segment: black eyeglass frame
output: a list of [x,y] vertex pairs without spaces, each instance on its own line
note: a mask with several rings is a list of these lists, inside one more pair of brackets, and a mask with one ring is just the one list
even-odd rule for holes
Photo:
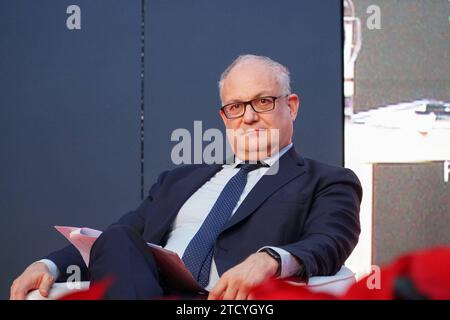
[[[248,101],[242,102],[235,102],[227,104],[221,107],[220,109],[225,115],[228,119],[236,119],[241,117],[244,116],[246,109],[247,105],[250,105],[254,112],[259,113],[264,113],[269,112],[275,109],[276,100],[282,98],[287,97],[291,94],[285,94],[287,95],[273,96],[264,96],[258,97]],[[272,106],[272,108],[267,110],[261,111],[259,111],[255,110],[255,108],[252,103],[253,102],[257,100],[263,99],[265,98],[269,98],[273,99]],[[242,114],[235,116],[230,117],[224,109],[228,106],[234,105],[237,104],[244,104],[244,108]]]

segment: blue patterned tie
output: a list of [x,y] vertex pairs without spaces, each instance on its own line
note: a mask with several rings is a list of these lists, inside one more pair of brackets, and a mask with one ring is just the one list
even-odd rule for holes
[[209,284],[209,279],[211,264],[214,253],[214,247],[216,239],[229,219],[246,185],[248,173],[265,165],[259,162],[256,164],[243,163],[239,165],[240,169],[229,181],[225,186],[202,225],[187,247],[183,255],[182,259],[187,267],[201,286],[205,287]]

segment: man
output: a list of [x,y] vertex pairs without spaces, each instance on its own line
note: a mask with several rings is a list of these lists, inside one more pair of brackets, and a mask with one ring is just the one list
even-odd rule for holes
[[285,67],[267,57],[246,55],[238,57],[225,71],[219,81],[220,95],[223,106],[220,110],[236,160],[234,164],[216,165],[195,165],[183,166],[161,174],[138,209],[127,214],[104,231],[92,248],[88,269],[73,245],[52,253],[47,258],[31,265],[14,282],[11,288],[11,299],[23,299],[29,290],[38,288],[45,297],[54,280],[65,281],[64,272],[69,265],[79,265],[82,269],[84,278],[94,282],[112,275],[114,282],[105,298],[122,299],[141,299],[159,297],[169,292],[164,280],[160,277],[154,260],[147,247],[146,242],[159,244],[178,253],[194,276],[209,294],[209,299],[249,299],[253,288],[271,278],[307,277],[319,275],[332,275],[338,271],[354,248],[359,237],[359,208],[362,192],[358,179],[350,170],[331,166],[300,157],[294,149],[292,142],[293,126],[299,107],[299,97],[291,92],[289,74]]

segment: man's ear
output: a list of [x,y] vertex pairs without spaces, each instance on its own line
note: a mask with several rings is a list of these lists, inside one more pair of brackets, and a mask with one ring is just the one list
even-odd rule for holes
[[219,112],[222,119],[224,123],[225,127],[228,127],[226,126],[227,122],[227,119],[223,111],[224,110],[219,109],[221,110]]
[[290,114],[293,122],[296,118],[298,113],[300,103],[299,100],[299,96],[296,94],[291,94],[287,97],[288,101],[288,106],[290,110]]

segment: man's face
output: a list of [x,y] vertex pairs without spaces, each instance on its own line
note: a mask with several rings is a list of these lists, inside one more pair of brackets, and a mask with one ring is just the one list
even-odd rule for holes
[[221,93],[221,97],[223,105],[236,102],[248,101],[260,97],[268,96],[281,97],[275,100],[275,109],[264,113],[258,113],[253,110],[250,105],[246,106],[244,116],[234,119],[228,119],[221,109],[220,113],[226,127],[228,139],[236,156],[243,160],[262,160],[292,142],[293,124],[297,114],[300,100],[296,94],[285,95],[273,70],[260,61],[247,61],[239,64],[233,68],[225,79]]

